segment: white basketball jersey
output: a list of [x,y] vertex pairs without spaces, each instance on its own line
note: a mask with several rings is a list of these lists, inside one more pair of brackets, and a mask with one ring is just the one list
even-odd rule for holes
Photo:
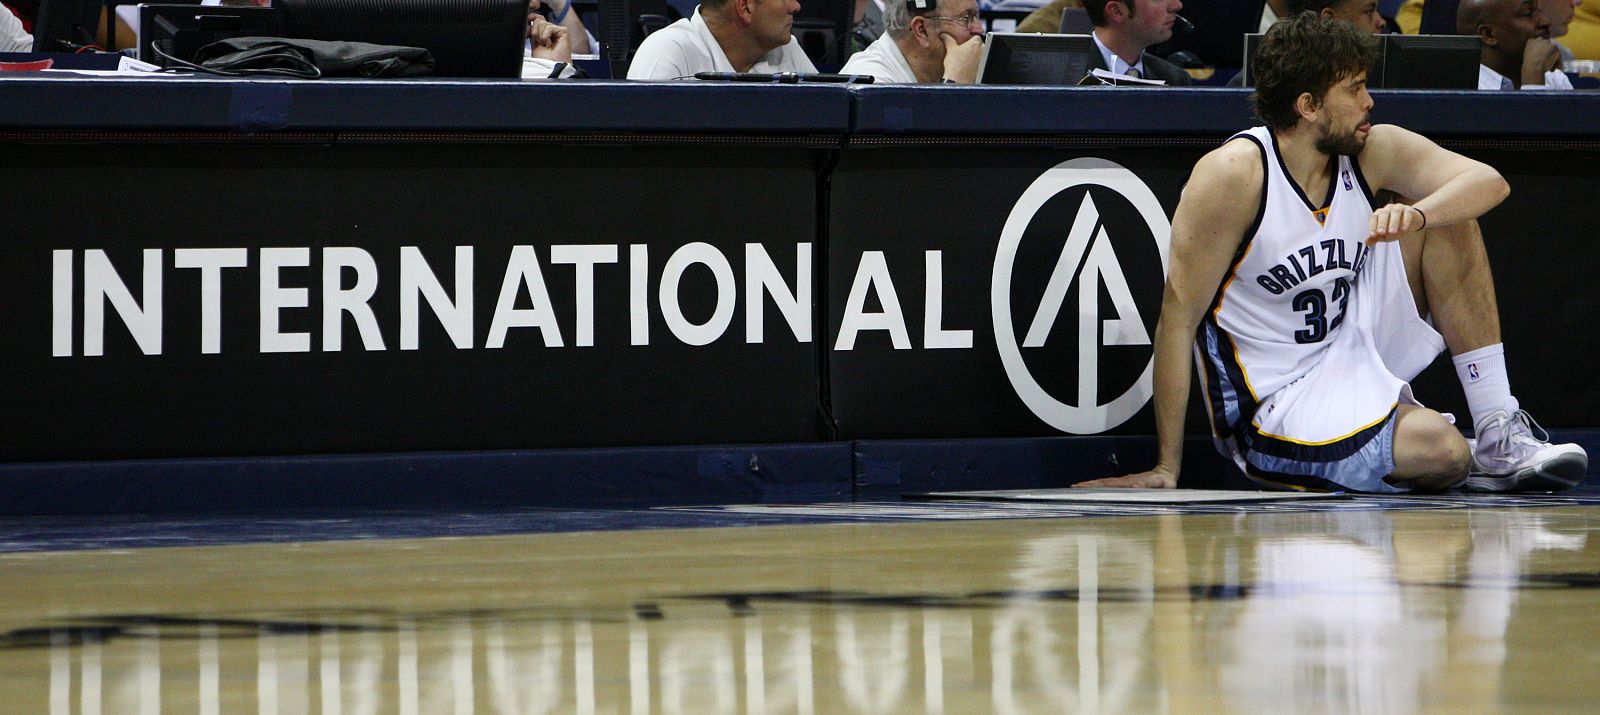
[[1364,260],[1373,199],[1353,157],[1338,156],[1323,205],[1315,207],[1287,172],[1270,129],[1260,127],[1240,133],[1230,140],[1250,140],[1260,149],[1265,171],[1261,202],[1254,227],[1247,233],[1196,336],[1196,359],[1203,377],[1216,436],[1229,438],[1240,419],[1252,416],[1261,400],[1302,376],[1315,365],[1342,324],[1351,293]]

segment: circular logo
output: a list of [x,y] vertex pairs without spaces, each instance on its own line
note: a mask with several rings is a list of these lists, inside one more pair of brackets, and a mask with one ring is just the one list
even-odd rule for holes
[[1113,191],[1129,202],[1143,219],[1159,255],[1163,284],[1169,263],[1170,223],[1164,210],[1149,187],[1127,168],[1101,158],[1078,158],[1056,165],[1035,180],[1021,195],[1003,227],[996,253],[991,286],[991,308],[996,344],[1004,369],[1017,395],[1036,416],[1056,429],[1073,434],[1096,434],[1118,426],[1138,412],[1152,396],[1154,357],[1153,350],[1138,379],[1123,393],[1103,404],[1098,398],[1097,349],[1103,344],[1143,344],[1151,342],[1143,325],[1124,314],[1119,321],[1106,320],[1102,338],[1097,297],[1092,297],[1077,308],[1093,342],[1083,347],[1079,363],[1077,404],[1067,403],[1050,394],[1032,374],[1021,352],[1023,345],[1035,346],[1047,334],[1064,301],[1070,300],[1069,285],[1082,268],[1078,281],[1091,279],[1113,290],[1111,301],[1136,313],[1108,240],[1116,228],[1103,226],[1090,194],[1085,194],[1058,264],[1024,341],[1019,342],[1011,313],[1012,282],[1019,247],[1040,208],[1056,196],[1077,187],[1098,186]]

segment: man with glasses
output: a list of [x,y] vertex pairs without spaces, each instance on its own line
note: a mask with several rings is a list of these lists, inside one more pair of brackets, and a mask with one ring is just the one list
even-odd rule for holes
[[845,74],[864,74],[873,76],[876,83],[975,83],[982,51],[983,27],[976,0],[887,0],[884,10],[885,33],[864,50],[853,55],[840,71]]
[[1187,73],[1176,65],[1146,52],[1146,48],[1169,40],[1178,14],[1183,5],[1180,0],[1084,0],[1083,5],[1094,26],[1092,36],[1100,52],[1091,56],[1091,68],[1103,69],[1116,74],[1163,81],[1169,85],[1189,85],[1191,81]]

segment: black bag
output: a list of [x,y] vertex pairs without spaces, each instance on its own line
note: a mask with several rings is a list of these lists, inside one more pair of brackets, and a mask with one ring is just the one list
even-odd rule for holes
[[269,74],[313,78],[324,76],[354,76],[375,78],[411,77],[431,74],[436,63],[428,49],[411,47],[378,45],[354,42],[264,37],[236,37],[208,44],[197,51],[194,62],[203,69],[226,74]]

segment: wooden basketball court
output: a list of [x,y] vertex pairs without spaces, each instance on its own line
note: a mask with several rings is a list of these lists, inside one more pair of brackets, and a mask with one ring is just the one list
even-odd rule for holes
[[151,519],[8,520],[0,525],[0,711],[20,713],[239,713],[288,714],[447,713],[1576,713],[1600,709],[1600,492],[1556,496],[1358,499],[1324,503],[1187,506],[919,503],[728,507],[612,512],[532,511],[437,515],[423,513]]

